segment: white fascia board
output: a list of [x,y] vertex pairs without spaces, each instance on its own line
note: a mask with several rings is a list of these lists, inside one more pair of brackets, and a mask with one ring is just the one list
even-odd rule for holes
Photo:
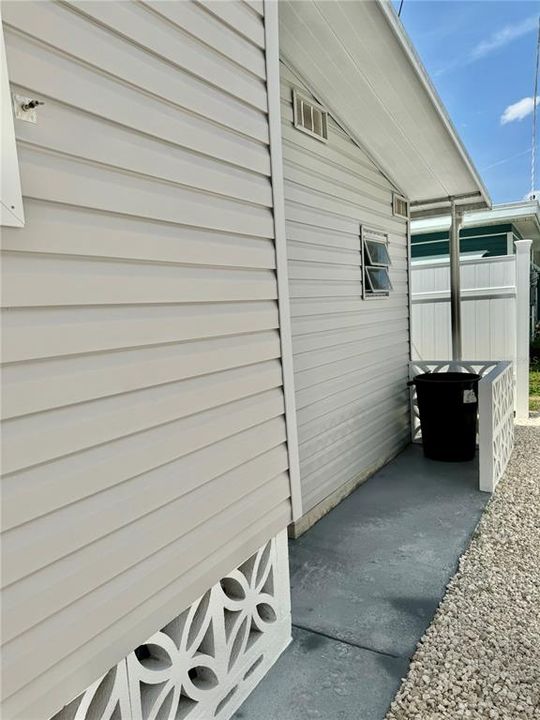
[[435,110],[446,129],[463,161],[467,167],[487,207],[491,208],[492,204],[488,191],[479,173],[475,167],[448,113],[425,68],[407,34],[390,0],[376,0],[408,59],[431,101]]

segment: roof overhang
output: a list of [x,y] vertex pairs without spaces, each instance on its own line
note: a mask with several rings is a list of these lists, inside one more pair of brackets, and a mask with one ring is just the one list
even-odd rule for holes
[[307,85],[318,100],[325,105],[357,144],[363,148],[395,187],[411,200],[411,210],[416,217],[435,212],[440,215],[455,197],[461,210],[491,206],[489,196],[449,117],[390,2],[386,0],[352,1],[345,0],[298,2],[294,0],[281,0],[279,4],[280,18],[280,52],[283,60]]

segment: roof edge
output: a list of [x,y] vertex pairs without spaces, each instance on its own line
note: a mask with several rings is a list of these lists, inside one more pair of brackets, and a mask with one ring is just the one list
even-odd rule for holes
[[460,137],[440,97],[427,72],[390,0],[376,0],[387,22],[408,58],[428,95],[439,117],[446,128],[455,146],[462,158],[478,188],[486,208],[492,208],[492,202],[487,189]]

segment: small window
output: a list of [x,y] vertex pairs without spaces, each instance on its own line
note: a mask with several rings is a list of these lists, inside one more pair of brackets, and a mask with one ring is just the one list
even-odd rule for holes
[[405,219],[409,219],[409,209],[408,202],[406,198],[400,195],[393,193],[393,212],[394,216],[400,217]]
[[386,244],[384,241],[373,240],[365,238],[366,259],[369,265],[382,266],[388,267],[390,265],[390,261]]
[[391,262],[388,250],[388,239],[387,235],[363,228],[361,230],[363,273],[363,297],[378,296],[388,296],[390,292],[393,288],[389,276],[389,269]]
[[294,126],[298,129],[316,138],[321,141],[326,142],[328,134],[327,111],[321,106],[293,89]]
[[371,294],[383,294],[387,295],[392,288],[387,269],[385,268],[366,267],[366,272],[369,290]]

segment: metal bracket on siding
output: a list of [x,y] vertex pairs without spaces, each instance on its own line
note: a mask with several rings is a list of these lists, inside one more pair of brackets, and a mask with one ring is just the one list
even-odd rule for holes
[[17,119],[36,124],[37,122],[37,107],[45,103],[34,98],[13,94],[13,101],[15,116]]

